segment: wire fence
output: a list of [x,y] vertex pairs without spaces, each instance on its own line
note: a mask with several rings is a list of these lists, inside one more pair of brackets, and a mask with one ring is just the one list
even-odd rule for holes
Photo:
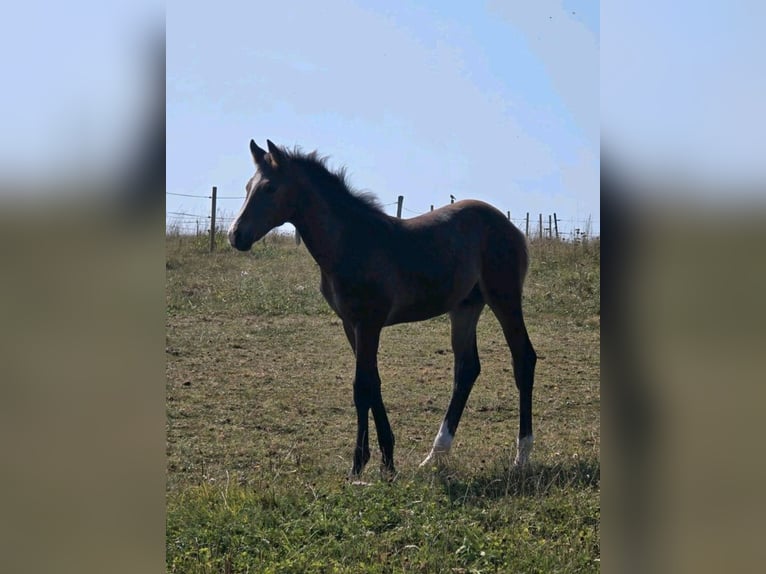
[[[173,233],[195,235],[210,235],[213,207],[215,205],[215,231],[220,232],[226,230],[236,218],[235,214],[244,200],[244,196],[232,196],[218,195],[215,187],[211,195],[166,192],[167,195],[184,197],[199,200],[200,209],[196,212],[166,210],[166,232]],[[548,214],[524,212],[524,217],[512,217],[511,211],[506,211],[507,218],[530,238],[544,238],[565,241],[580,242],[599,237],[599,221],[589,216],[584,219],[559,217],[556,213]],[[380,205],[387,212],[396,205],[396,216],[418,216],[441,206],[432,204],[429,210],[414,210],[404,205],[404,196],[399,196],[396,201]],[[216,205],[217,201],[233,202],[230,209]],[[457,199],[450,194],[450,203]],[[211,240],[211,250],[215,244]]]

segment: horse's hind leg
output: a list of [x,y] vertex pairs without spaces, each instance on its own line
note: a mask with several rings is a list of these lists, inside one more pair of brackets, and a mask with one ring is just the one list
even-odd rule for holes
[[534,379],[534,373],[537,357],[528,335],[524,321],[521,305],[521,289],[508,289],[505,285],[501,290],[485,281],[481,286],[488,303],[501,324],[507,343],[511,351],[515,381],[519,394],[520,408],[519,431],[517,442],[517,454],[515,460],[515,465],[522,465],[527,462],[533,443],[532,420],[532,395]]
[[480,363],[476,343],[476,326],[484,304],[477,288],[471,296],[460,304],[458,308],[450,313],[452,335],[451,336],[454,359],[454,380],[452,396],[447,411],[429,454],[420,466],[427,465],[432,461],[448,454],[461,417],[473,385],[480,372]]

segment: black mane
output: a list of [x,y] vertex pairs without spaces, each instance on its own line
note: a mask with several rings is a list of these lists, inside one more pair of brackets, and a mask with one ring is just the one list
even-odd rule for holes
[[291,163],[300,168],[307,178],[319,188],[324,196],[351,209],[360,209],[375,214],[385,214],[382,206],[376,196],[369,192],[363,192],[356,189],[347,182],[346,168],[342,167],[336,171],[330,170],[327,166],[327,157],[319,155],[317,151],[306,153],[302,152],[298,147],[290,151],[284,150]]

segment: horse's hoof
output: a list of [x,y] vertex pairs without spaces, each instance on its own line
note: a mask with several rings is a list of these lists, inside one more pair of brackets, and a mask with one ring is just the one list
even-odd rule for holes
[[352,465],[352,468],[349,472],[348,476],[350,480],[357,479],[361,474],[370,458],[370,454],[368,450],[357,449],[354,454]]
[[419,467],[422,468],[432,465],[439,467],[441,467],[445,465],[448,459],[448,453],[444,452],[436,451],[432,450],[426,458],[420,463]]
[[397,475],[396,471],[393,465],[388,465],[382,464],[380,468],[380,473],[382,479],[388,482],[393,482]]

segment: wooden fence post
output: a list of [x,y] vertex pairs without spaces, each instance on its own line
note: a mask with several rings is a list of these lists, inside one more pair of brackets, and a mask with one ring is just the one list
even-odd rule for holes
[[430,210],[431,211],[435,210],[434,209],[433,203],[432,205],[431,203]]
[[528,238],[529,236],[529,220],[530,222],[529,212],[526,212],[526,221],[525,234]]
[[507,217],[510,222],[511,220],[511,216],[510,211],[507,211]]
[[212,198],[211,215],[210,238],[210,250],[211,254],[214,250],[215,244],[216,220],[216,205],[217,187],[213,185],[212,190]]
[[555,212],[554,211],[553,218],[554,225],[555,231],[555,236],[557,240],[559,239],[559,235],[557,221],[557,216]]
[[550,214],[549,215],[549,225],[548,229],[549,233],[549,239],[552,239],[553,230],[552,227],[552,218]]
[[401,196],[398,196],[397,205],[397,218],[401,219],[401,218],[404,196],[399,195]]
[[299,232],[297,228],[295,228],[295,241],[296,245],[300,245],[301,243],[301,237]]

